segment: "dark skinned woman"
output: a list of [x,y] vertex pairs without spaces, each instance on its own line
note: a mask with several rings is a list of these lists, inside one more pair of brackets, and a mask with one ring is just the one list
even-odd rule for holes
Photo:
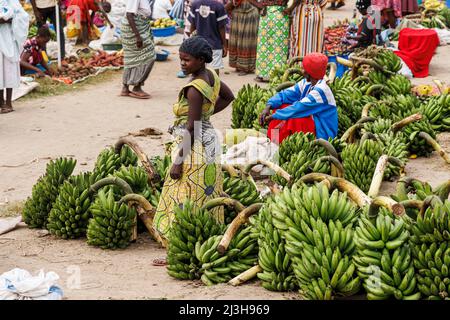
[[[156,58],[154,47],[154,43],[153,36],[150,25],[151,7],[151,0],[127,0],[126,14],[122,21],[121,34],[124,56],[124,62],[123,85],[121,96],[128,96],[141,99],[149,99],[150,95],[142,90],[142,88],[152,69]],[[133,86],[133,90],[129,90],[129,86]]]
[[[172,153],[172,166],[164,184],[154,221],[154,226],[164,240],[169,230],[174,216],[174,206],[181,206],[186,199],[191,199],[196,207],[200,207],[207,201],[219,196],[222,191],[222,177],[221,166],[219,158],[221,150],[216,133],[210,122],[210,117],[226,108],[234,99],[233,94],[227,85],[222,82],[214,71],[206,68],[206,64],[212,62],[213,50],[205,38],[194,36],[184,41],[179,50],[182,72],[192,75],[190,82],[182,88],[178,97],[178,101],[173,107],[175,118],[174,124],[169,131],[174,137],[174,141]],[[223,208],[217,208],[212,213],[219,221],[223,222]]]

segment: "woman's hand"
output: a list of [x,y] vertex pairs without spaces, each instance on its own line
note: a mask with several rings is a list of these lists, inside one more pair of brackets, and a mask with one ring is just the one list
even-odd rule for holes
[[260,115],[259,120],[260,125],[263,126],[266,122],[266,116],[267,118],[270,114],[270,106],[266,106],[266,107]]
[[288,8],[284,9],[282,13],[287,16],[290,16],[292,14],[292,10]]
[[170,171],[170,177],[175,180],[177,180],[181,178],[182,170],[182,164],[173,164]]
[[137,38],[136,43],[138,49],[141,49],[143,46],[143,41],[140,35],[137,35],[136,38]]

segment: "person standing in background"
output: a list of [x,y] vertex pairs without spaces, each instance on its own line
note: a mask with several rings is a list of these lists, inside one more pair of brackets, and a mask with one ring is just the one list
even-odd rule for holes
[[[388,22],[390,28],[395,29],[397,22],[397,18],[402,18],[402,0],[371,0],[371,4],[373,8],[380,11],[382,16],[384,20]],[[410,1],[416,1],[412,0]]]
[[170,18],[169,13],[171,9],[172,11],[173,2],[175,1],[171,0],[155,0],[153,10],[152,19],[156,20],[157,19]]
[[20,54],[23,44],[26,40],[29,26],[29,17],[18,0],[0,0],[0,113],[8,113],[14,111],[12,104],[12,97],[13,89],[19,87],[20,83]]
[[292,20],[290,32],[290,58],[303,57],[310,53],[323,51],[324,30],[323,11],[327,3],[327,0],[294,0],[291,6],[284,11],[289,15],[292,15]]
[[401,6],[402,14],[403,16],[411,14],[414,14],[419,12],[419,8],[418,1],[416,0],[402,0],[401,2]]
[[235,68],[240,76],[255,72],[257,49],[259,17],[259,10],[264,7],[255,0],[232,0],[227,3],[226,8],[231,14],[231,24],[228,48],[229,52],[229,63],[230,67]]
[[329,3],[330,1],[330,6],[327,8],[330,10],[335,10],[343,6],[345,6],[345,0],[330,0]]
[[223,3],[216,0],[194,0],[191,7],[191,11],[189,13],[189,18],[191,25],[190,33],[193,34],[195,30],[197,35],[206,39],[213,50],[213,61],[207,65],[209,67],[215,70],[215,71],[219,76],[219,70],[224,68],[223,59],[227,54],[227,44],[225,27],[226,27],[228,17]]
[[257,50],[256,71],[256,81],[268,81],[271,70],[284,64],[288,58],[289,36],[289,17],[284,13],[288,0],[264,0],[259,3],[265,8],[261,11],[261,17],[259,22],[259,26]]
[[[42,27],[49,19],[52,24],[57,32],[56,9],[56,5],[58,1],[58,5],[60,4],[60,0],[35,0],[30,0],[36,20],[38,28]],[[59,26],[60,42],[60,46],[61,58],[65,58],[65,47],[64,24],[64,20],[61,14],[61,9],[59,9]]]

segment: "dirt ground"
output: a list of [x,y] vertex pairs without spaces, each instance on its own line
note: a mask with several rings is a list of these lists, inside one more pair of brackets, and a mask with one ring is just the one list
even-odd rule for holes
[[[110,80],[94,86],[90,85],[78,91],[57,96],[15,102],[16,112],[0,115],[0,206],[23,200],[30,195],[32,186],[43,172],[49,159],[61,156],[74,156],[78,161],[74,174],[92,169],[97,155],[102,149],[115,143],[120,137],[147,127],[154,127],[163,131],[164,135],[158,139],[147,137],[135,138],[149,156],[163,153],[163,143],[170,139],[166,131],[172,121],[172,105],[186,80],[175,78],[178,67],[177,47],[166,47],[171,53],[169,61],[157,63],[144,88],[153,95],[151,100],[140,100],[118,96],[121,86],[121,72],[114,75]],[[265,290],[254,281],[236,288],[224,284],[207,288],[199,283],[176,281],[168,276],[164,267],[155,267],[150,264],[153,258],[164,256],[166,252],[145,234],[125,250],[117,251],[106,251],[88,246],[84,240],[65,241],[56,239],[51,236],[42,236],[39,231],[22,227],[0,237],[0,274],[16,267],[25,269],[33,273],[43,269],[47,272],[54,271],[61,277],[60,282],[66,299],[294,299],[298,298],[298,293],[275,293]],[[434,186],[450,178],[448,167],[438,155],[434,154],[429,158],[423,158],[410,161],[406,169],[408,175],[428,181]],[[430,70],[431,76],[425,79],[415,79],[414,83],[430,83],[435,77],[450,83],[450,51],[448,47],[440,47],[431,64]],[[240,77],[227,67],[221,77],[236,93],[244,83],[253,83],[254,75]],[[347,6],[336,12],[325,11],[326,24],[331,24],[333,20],[351,16],[355,1],[349,1]],[[231,107],[212,118],[213,125],[220,130],[230,127]],[[450,151],[450,134],[439,135],[439,139],[445,150]],[[394,183],[383,183],[382,194],[388,194],[393,191]]]

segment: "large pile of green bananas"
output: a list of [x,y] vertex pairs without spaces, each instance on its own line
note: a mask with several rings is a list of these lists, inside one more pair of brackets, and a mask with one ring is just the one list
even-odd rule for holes
[[254,112],[256,116],[256,117],[253,123],[253,127],[255,130],[259,130],[265,128],[267,128],[267,124],[262,127],[261,126],[259,122],[259,116],[266,107],[267,101],[276,94],[276,90],[274,89],[269,89],[265,90],[260,101],[257,102],[256,107]]
[[46,172],[44,176],[40,177],[36,184],[32,187],[32,195],[26,199],[22,213],[23,220],[30,228],[39,228],[46,227],[48,216],[59,193],[60,187],[64,182],[72,173],[76,164],[76,160],[67,158],[58,158],[60,159],[50,161],[46,167]]
[[314,135],[310,133],[296,132],[284,139],[279,146],[278,155],[278,164],[282,165],[290,161],[294,155],[298,154],[301,151],[309,151],[312,149],[311,142],[315,139]]
[[257,104],[263,97],[265,90],[261,88],[257,85],[252,86],[248,84],[242,87],[239,91],[236,98],[233,102],[232,107],[232,128],[252,128],[255,120],[258,116],[255,111],[255,108]]
[[225,225],[220,223],[212,216],[208,210],[199,209],[195,207],[192,201],[186,201],[182,208],[174,207],[175,218],[172,223],[168,239],[169,241],[167,257],[168,267],[168,274],[173,277],[179,279],[198,279],[202,276],[200,270],[202,264],[196,256],[195,247],[197,243],[202,243],[215,236],[224,234],[225,229]]
[[78,175],[70,177],[61,187],[57,198],[49,214],[47,228],[51,234],[64,239],[72,239],[84,236],[86,233],[88,223],[91,216],[90,208],[93,196],[89,189],[94,179],[91,173],[82,173]]
[[270,77],[270,87],[274,88],[281,84],[286,82],[290,82],[293,84],[300,82],[303,78],[303,72],[301,68],[294,66],[290,67],[289,64],[283,64],[282,66],[276,67],[271,70]]
[[92,214],[92,218],[89,220],[87,232],[87,242],[89,245],[98,246],[104,249],[114,249],[127,247],[129,244],[136,217],[136,209],[128,207],[127,203],[115,202],[115,195],[112,189],[107,190],[109,191],[101,190],[99,191],[95,200],[91,205],[90,210]]
[[218,253],[217,248],[222,238],[222,235],[213,236],[205,241],[196,243],[195,248],[195,252],[196,258],[201,262],[201,279],[204,284],[210,285],[227,282],[238,275],[254,266],[258,260],[258,246],[257,239],[252,236],[252,226],[243,226],[238,232],[231,241],[227,251],[222,256]]
[[353,237],[353,224],[358,218],[358,210],[354,203],[347,198],[347,194],[334,190],[332,194],[325,183],[310,186],[300,185],[294,185],[292,189],[284,188],[282,192],[266,204],[271,213],[274,226],[280,231],[286,241],[285,250],[290,257],[293,265],[293,270],[299,283],[303,295],[309,299],[331,299],[336,295],[350,296],[360,290],[360,281],[356,274],[354,265],[351,257],[355,248]]
[[381,50],[374,59],[378,64],[384,67],[388,70],[394,73],[396,73],[401,70],[402,66],[400,58],[396,55],[394,53],[392,50],[384,49],[386,50]]
[[411,92],[412,87],[410,82],[409,79],[402,75],[396,74],[388,79],[387,81],[383,82],[389,90],[393,96],[401,95],[401,94],[405,95],[409,95]]
[[341,154],[344,170],[344,177],[349,181],[355,184],[364,192],[370,191],[369,190],[377,163],[383,152],[383,148],[380,142],[369,139],[362,139],[359,143],[349,144],[345,147]]
[[418,283],[418,288],[423,295],[429,299],[438,300],[444,299],[448,300],[450,295],[450,282],[449,278],[450,260],[450,221],[449,217],[450,211],[450,201],[446,200],[443,202],[439,201],[426,209],[423,215],[419,214],[411,229],[413,234],[410,239],[413,251],[413,262],[416,269],[416,275]]
[[416,286],[416,281],[411,249],[408,242],[409,232],[403,219],[395,216],[390,211],[385,208],[380,208],[375,220],[371,218],[366,214],[361,216],[358,223],[355,234],[355,240],[357,249],[353,259],[357,267],[358,274],[364,281],[363,285],[366,290],[368,300],[383,300],[392,297],[405,300],[417,300],[421,297]]
[[286,241],[282,236],[282,232],[274,227],[271,213],[267,205],[260,210],[258,215],[251,218],[251,223],[254,227],[253,231],[258,239],[259,252],[258,257],[258,262],[263,271],[257,274],[258,278],[262,281],[262,286],[266,289],[273,291],[290,291],[297,288],[297,280],[294,274],[291,260],[285,249]]
[[138,159],[135,153],[125,144],[118,155],[113,147],[105,149],[98,155],[93,172],[97,179],[102,179],[113,173],[121,167],[122,165],[127,166],[131,165],[136,166]]

